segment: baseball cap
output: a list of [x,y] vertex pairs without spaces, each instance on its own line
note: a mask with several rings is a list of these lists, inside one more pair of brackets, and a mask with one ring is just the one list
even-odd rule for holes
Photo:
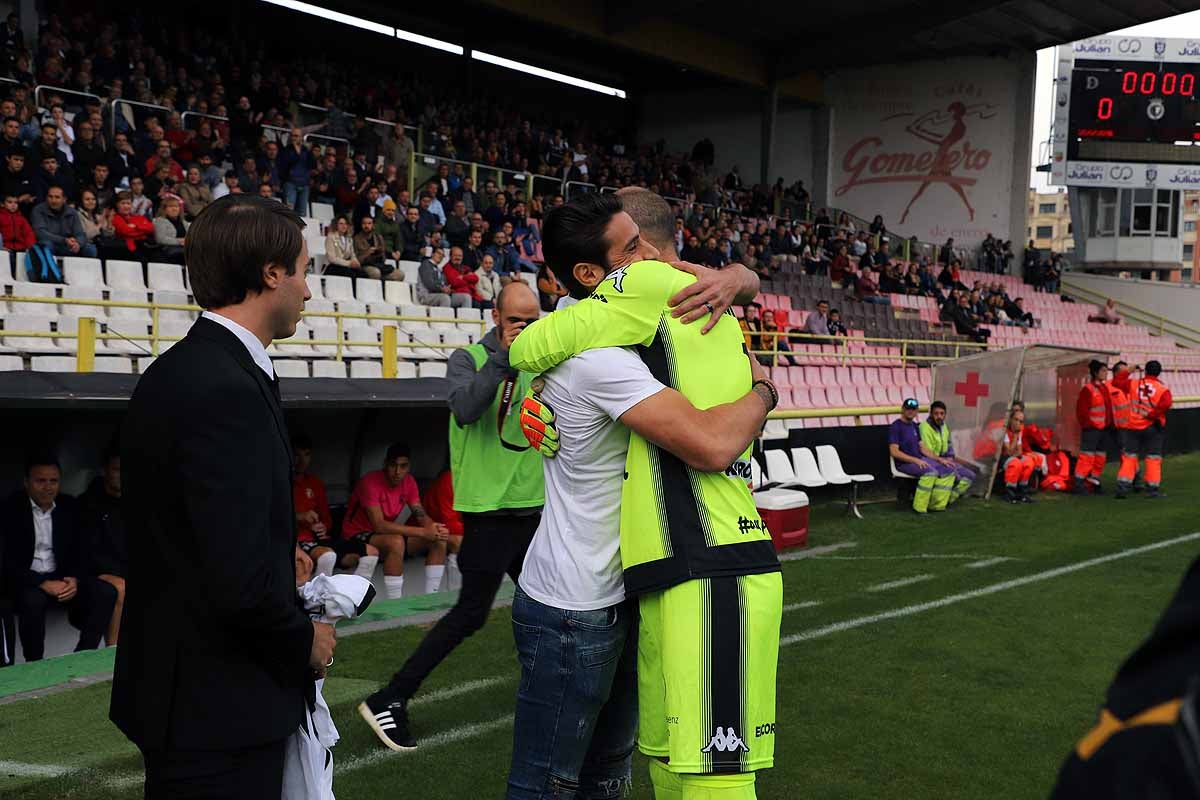
[[905,398],[902,403],[902,409],[915,409],[919,408],[919,403],[917,399],[913,398]]

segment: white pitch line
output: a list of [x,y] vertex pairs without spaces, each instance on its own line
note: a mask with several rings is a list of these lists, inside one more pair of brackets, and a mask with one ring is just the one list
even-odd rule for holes
[[1019,587],[1047,580],[1114,561],[1200,539],[1200,531],[1186,535],[1113,553],[965,592],[924,603],[906,606],[867,616],[855,618],[782,637],[779,645],[784,646],[820,638],[840,632],[870,625],[887,620],[906,617]]
[[33,777],[48,778],[59,777],[73,771],[69,766],[54,764],[38,764],[4,760],[0,760],[0,775],[15,777]]
[[783,606],[782,611],[786,613],[802,609],[815,607],[821,605],[821,601],[805,601]]
[[494,676],[494,677],[472,680],[417,696],[410,702],[410,706],[415,707],[452,698],[475,691],[487,689],[512,682],[517,676]]
[[815,556],[821,561],[861,561],[878,560],[883,561],[906,560],[959,560],[991,558],[992,557],[980,554],[918,554],[914,555],[880,556]]
[[963,565],[967,568],[976,569],[985,568],[1012,560],[1010,557],[1005,557],[1001,556],[986,559]]
[[930,580],[937,576],[933,574],[922,574],[914,576],[873,585],[865,588],[866,592],[880,592],[902,587]]
[[790,561],[816,557],[828,553],[847,548],[858,547],[857,542],[844,542],[785,553],[778,557],[780,561]]

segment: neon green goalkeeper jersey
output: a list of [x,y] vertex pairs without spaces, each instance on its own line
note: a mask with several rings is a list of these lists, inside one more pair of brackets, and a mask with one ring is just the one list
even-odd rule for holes
[[[626,591],[635,594],[665,588],[696,578],[764,573],[781,569],[770,536],[757,511],[747,485],[750,477],[750,448],[723,473],[704,473],[687,466],[682,460],[631,432],[621,509],[621,552]],[[585,350],[615,346],[633,346],[656,379],[681,393],[700,410],[735,401],[750,391],[752,380],[740,325],[731,313],[722,318],[709,334],[701,335],[701,324],[684,325],[670,315],[666,301],[696,278],[659,261],[642,261],[611,272],[588,299],[533,323],[519,335],[510,349],[509,364],[524,371],[541,373]]]

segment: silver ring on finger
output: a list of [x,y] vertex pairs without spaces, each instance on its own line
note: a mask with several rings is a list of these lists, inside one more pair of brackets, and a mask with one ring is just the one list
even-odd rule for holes
[[715,309],[712,303],[705,303],[705,307],[708,311],[711,314],[715,313]]

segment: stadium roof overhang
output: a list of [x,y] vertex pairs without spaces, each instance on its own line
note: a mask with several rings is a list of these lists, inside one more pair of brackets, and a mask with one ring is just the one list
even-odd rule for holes
[[[821,74],[837,68],[968,55],[997,55],[1034,50],[1128,27],[1200,8],[1197,0],[841,0],[833,4],[780,3],[775,0],[745,0],[733,5],[721,0],[575,0],[566,4],[539,0],[475,0],[475,8],[521,17],[559,35],[534,35],[538,51],[560,59],[579,58],[579,39],[588,39],[619,52],[633,54],[741,84],[765,88],[775,82],[782,97],[821,101]],[[657,80],[659,89],[670,89],[671,74],[647,73],[640,59],[632,59],[629,81],[644,84]],[[394,16],[396,6],[383,6],[373,0],[360,1]],[[604,68],[620,72],[622,60],[609,58]],[[527,36],[498,37],[511,44]],[[498,39],[494,28],[487,40],[493,44]],[[456,12],[457,21],[471,15]]]

